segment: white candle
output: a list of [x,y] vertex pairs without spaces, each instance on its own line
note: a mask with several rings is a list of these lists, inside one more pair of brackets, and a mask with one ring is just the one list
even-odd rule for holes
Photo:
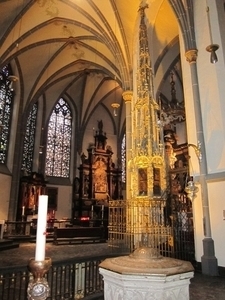
[[22,209],[22,216],[26,215],[25,214],[25,206],[23,206]]
[[46,236],[46,232],[47,216],[48,196],[42,195],[43,196],[39,196],[38,209],[37,231],[36,238],[36,244],[35,257],[35,261],[44,261],[45,259],[45,254]]

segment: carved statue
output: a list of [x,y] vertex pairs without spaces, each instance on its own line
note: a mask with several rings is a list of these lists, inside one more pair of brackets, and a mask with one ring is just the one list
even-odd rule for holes
[[98,126],[99,132],[100,134],[103,130],[103,121],[101,120],[98,121]]

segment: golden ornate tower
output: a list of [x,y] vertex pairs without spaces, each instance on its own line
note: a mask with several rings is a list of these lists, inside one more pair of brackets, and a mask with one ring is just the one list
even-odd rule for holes
[[[128,248],[137,247],[144,245],[152,248],[156,248],[167,242],[170,228],[165,225],[165,219],[164,212],[166,204],[167,194],[167,167],[165,158],[164,147],[163,127],[160,118],[160,108],[154,97],[153,74],[151,66],[148,43],[147,28],[145,24],[145,10],[147,6],[139,8],[140,15],[139,38],[139,46],[136,81],[136,88],[137,92],[133,95],[130,106],[130,128],[125,128],[130,132],[129,136],[131,140],[127,149],[127,199],[123,201],[115,201],[110,203],[111,211],[109,221],[109,233],[114,243],[118,238],[122,239],[129,240],[129,244]],[[116,235],[110,234],[110,232],[118,233]]]

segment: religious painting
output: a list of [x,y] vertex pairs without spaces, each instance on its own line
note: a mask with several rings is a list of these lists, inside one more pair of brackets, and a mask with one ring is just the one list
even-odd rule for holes
[[158,196],[162,195],[161,194],[161,186],[160,173],[160,169],[158,168],[153,168],[153,195]]
[[140,196],[145,195],[147,195],[147,190],[148,186],[147,185],[147,168],[139,168],[138,171],[138,186],[139,194]]
[[96,169],[94,177],[95,183],[95,189],[94,187],[95,192],[99,193],[106,193],[107,191],[107,180],[106,167],[105,163],[101,160],[100,160],[96,162]]

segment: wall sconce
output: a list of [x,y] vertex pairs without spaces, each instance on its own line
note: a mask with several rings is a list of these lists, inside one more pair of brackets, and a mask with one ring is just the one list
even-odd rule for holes
[[10,82],[10,83],[9,87],[11,91],[14,91],[14,82],[18,81],[18,77],[14,75],[10,75],[9,74],[8,79]]
[[[199,188],[195,186],[195,183],[192,177],[187,183],[187,184],[185,188],[185,192],[187,193],[187,196],[192,202],[196,196],[196,195],[199,190]],[[200,164],[202,160],[201,144],[198,140],[198,145],[192,144],[188,144],[188,147],[192,147],[193,148],[198,159]]]
[[113,113],[115,117],[118,115],[118,109],[120,106],[120,104],[118,103],[112,103],[111,106],[113,109]]
[[196,188],[194,181],[192,180],[191,180],[187,182],[187,186],[185,187],[185,191],[187,194],[187,196],[192,202],[196,196],[196,194],[198,191],[199,190],[197,186]]
[[210,45],[206,47],[206,51],[210,52],[211,53],[210,58],[210,62],[214,64],[218,61],[218,58],[216,52],[219,48],[219,45],[218,44],[214,44],[212,40],[212,36],[210,20],[209,13],[209,8],[208,5],[206,9],[207,15],[208,25],[209,29],[210,39],[211,44]]
[[188,147],[192,147],[194,150],[197,157],[199,161],[199,164],[202,160],[201,145],[201,144],[198,140],[198,145],[190,144],[188,144]]
[[218,61],[218,58],[216,52],[219,48],[219,45],[215,44],[212,44],[208,46],[207,45],[206,50],[211,53],[210,58],[210,62],[214,64]]

